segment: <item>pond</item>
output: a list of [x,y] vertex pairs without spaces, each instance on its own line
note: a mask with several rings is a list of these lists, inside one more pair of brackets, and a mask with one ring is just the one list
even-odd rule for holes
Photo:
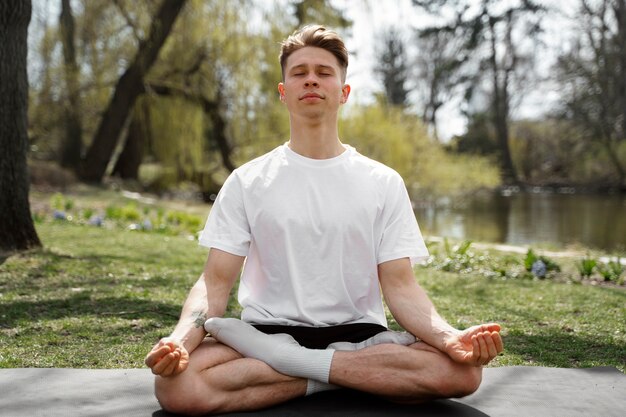
[[565,189],[560,192],[549,192],[537,189],[536,192],[478,194],[466,200],[461,204],[434,207],[428,206],[416,208],[415,212],[424,235],[519,245],[552,244],[562,247],[578,244],[611,252],[622,253],[626,250],[626,195],[575,194],[571,189]]

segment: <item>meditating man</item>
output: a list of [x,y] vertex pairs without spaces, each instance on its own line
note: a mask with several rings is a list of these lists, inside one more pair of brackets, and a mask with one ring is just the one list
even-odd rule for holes
[[[280,55],[283,77],[277,88],[290,116],[290,137],[287,143],[235,170],[221,189],[199,241],[210,249],[204,270],[185,301],[180,319],[172,334],[158,342],[144,360],[156,376],[155,393],[163,409],[184,414],[204,414],[260,409],[298,397],[341,387],[359,390],[402,403],[416,403],[431,399],[466,396],[478,389],[483,367],[503,350],[498,324],[486,324],[459,331],[450,326],[438,313],[414,277],[412,265],[428,255],[403,180],[395,171],[358,153],[356,149],[340,142],[338,135],[338,110],[348,99],[351,87],[345,83],[349,55],[339,35],[319,26],[306,26],[283,41]],[[243,309],[241,319],[223,318],[229,294],[245,261],[237,296]],[[388,331],[382,296],[394,318],[407,332]]]

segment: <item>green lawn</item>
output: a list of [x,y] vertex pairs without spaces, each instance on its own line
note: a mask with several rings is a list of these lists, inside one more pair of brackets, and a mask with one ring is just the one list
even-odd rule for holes
[[[0,367],[134,368],[142,366],[145,354],[157,340],[171,331],[188,290],[200,272],[207,252],[187,237],[89,226],[65,222],[44,221],[36,226],[46,249],[11,256],[0,265]],[[445,272],[432,268],[416,268],[416,277],[429,293],[442,315],[460,329],[488,320],[502,323],[506,350],[491,366],[534,365],[568,367],[613,366],[626,372],[626,292],[624,288],[562,283],[546,280],[488,278],[478,273],[461,274]],[[231,301],[228,315],[237,316],[239,312],[236,302]]]

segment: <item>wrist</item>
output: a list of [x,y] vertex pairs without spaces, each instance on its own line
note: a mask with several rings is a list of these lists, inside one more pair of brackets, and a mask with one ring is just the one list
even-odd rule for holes
[[174,341],[180,346],[185,348],[189,352],[193,351],[202,341],[206,337],[206,332],[202,326],[198,328],[199,327],[191,326],[184,326],[184,328],[177,327],[174,331],[169,337]]
[[461,332],[462,331],[452,328],[448,329],[444,330],[446,331],[442,331],[441,338],[441,345],[443,349],[441,350],[446,351],[448,347],[455,343],[459,336]]

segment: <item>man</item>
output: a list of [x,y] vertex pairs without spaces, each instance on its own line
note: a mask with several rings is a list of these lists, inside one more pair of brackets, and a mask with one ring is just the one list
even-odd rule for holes
[[[283,42],[280,58],[284,79],[278,86],[280,98],[289,111],[291,130],[289,142],[237,169],[226,181],[208,218],[199,243],[211,248],[202,274],[191,290],[172,336],[159,341],[145,359],[156,376],[156,395],[165,410],[188,414],[199,414],[254,410],[324,390],[343,387],[365,391],[397,402],[414,403],[436,398],[457,397],[473,393],[481,383],[481,368],[503,350],[498,324],[486,324],[458,332],[439,316],[413,275],[412,264],[428,255],[402,179],[396,172],[359,154],[355,149],[341,143],[337,135],[338,110],[350,95],[350,86],[345,83],[348,60],[347,50],[337,34],[319,26],[306,26]],[[245,260],[239,291],[243,320],[219,318],[225,313],[228,297]],[[393,316],[407,333],[387,331],[381,291]]]

